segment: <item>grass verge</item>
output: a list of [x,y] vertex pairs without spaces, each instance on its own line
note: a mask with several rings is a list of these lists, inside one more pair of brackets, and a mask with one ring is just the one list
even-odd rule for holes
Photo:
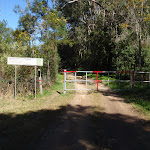
[[[43,96],[39,95],[37,95],[37,100],[33,99],[25,98],[15,100],[13,99],[9,99],[1,100],[0,103],[0,149],[7,150],[11,149],[12,150],[23,149],[25,145],[29,143],[41,134],[44,129],[47,128],[48,125],[53,123],[60,119],[60,117],[66,110],[67,105],[69,104],[72,99],[73,95],[74,97],[74,92],[67,92],[67,94],[62,94],[63,90],[63,86],[62,81],[63,76],[59,74],[58,79],[58,81],[50,88],[44,91],[43,92]],[[71,84],[68,86],[72,86]]]
[[[149,119],[150,117],[150,88],[148,84],[149,83],[143,83],[141,86],[140,83],[135,83],[134,88],[134,90],[133,91],[127,90],[129,91],[122,91],[124,90],[118,91],[118,94],[125,99],[127,103],[131,103],[135,105],[142,113],[146,114],[146,117],[147,115]],[[113,89],[130,89],[130,83],[120,83],[120,86],[119,83],[114,82],[110,82],[109,85],[110,88]],[[97,78],[97,74],[88,74],[88,77],[93,79],[96,80]],[[100,75],[99,76],[99,80],[108,80],[108,76]],[[113,80],[114,81],[119,79],[116,79],[116,76],[112,75],[110,75],[109,80]],[[103,84],[107,86],[108,84],[108,82],[103,82]]]
[[140,112],[144,113],[147,117],[148,115],[149,120],[150,118],[150,88],[138,88],[140,89],[136,89],[133,91],[127,91],[129,92],[124,91],[120,91],[118,92],[120,96],[124,97],[124,99],[125,99],[127,103],[131,103],[135,105],[138,109],[139,107]]

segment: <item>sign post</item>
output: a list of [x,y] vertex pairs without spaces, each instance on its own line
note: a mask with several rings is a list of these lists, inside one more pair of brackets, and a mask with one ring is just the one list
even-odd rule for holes
[[63,88],[63,94],[66,94],[66,71],[65,73],[66,69],[65,68],[63,72],[64,74],[64,88],[63,86],[64,90]]
[[40,94],[43,94],[42,87],[42,83],[41,70],[39,68],[38,71],[39,82]]
[[16,98],[16,85],[17,73],[17,66],[15,64],[15,100]]
[[14,96],[16,100],[16,90],[17,86],[16,83],[17,81],[16,82],[17,78],[17,65],[31,66],[35,66],[35,100],[36,98],[36,78],[37,66],[43,66],[43,58],[35,58],[21,57],[8,57],[7,60],[7,64],[10,65],[15,65],[15,96]]
[[37,66],[35,66],[35,100],[36,98],[36,78]]

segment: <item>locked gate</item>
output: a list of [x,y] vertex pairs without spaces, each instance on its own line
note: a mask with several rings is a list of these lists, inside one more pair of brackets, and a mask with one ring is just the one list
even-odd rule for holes
[[[63,81],[64,84],[63,89],[63,93],[65,94],[67,90],[95,90],[99,91],[98,83],[107,82],[108,82],[108,86],[109,88],[109,83],[112,82],[119,82],[119,89],[117,90],[120,90],[120,83],[123,82],[128,82],[130,85],[130,89],[127,90],[133,90],[134,88],[134,83],[137,82],[148,82],[150,87],[150,72],[144,72],[128,71],[71,71],[63,70],[63,76],[64,74]],[[136,80],[135,82],[135,74],[149,74],[149,80],[146,81],[142,80]],[[86,88],[84,89],[78,89],[76,86],[77,81],[78,82],[85,82]],[[88,82],[95,82],[97,85],[97,89],[89,89],[87,85]],[[122,80],[120,79],[120,75],[124,73],[124,74],[128,74],[130,75],[130,79],[128,80]],[[100,75],[98,74],[107,74],[108,76],[108,80],[99,80],[98,76]],[[97,78],[96,80],[90,79],[88,79],[88,73],[92,73],[97,74]],[[114,73],[112,74],[118,74],[119,78],[118,80],[110,80],[110,74]],[[72,82],[76,83],[74,84],[75,85],[73,89],[71,89],[67,88],[66,83],[68,82]],[[77,73],[85,73],[85,79],[78,79],[77,77]],[[67,79],[67,73],[74,73],[74,80]]]

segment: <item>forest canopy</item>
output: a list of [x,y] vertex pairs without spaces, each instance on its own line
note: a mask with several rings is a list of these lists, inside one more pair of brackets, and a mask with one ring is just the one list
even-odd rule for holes
[[[14,11],[20,15],[16,31],[7,26],[7,20],[0,21],[0,78],[3,79],[7,77],[11,78],[12,76],[13,66],[8,66],[6,62],[8,57],[35,57],[44,58],[44,65],[42,68],[42,74],[46,76],[49,85],[56,80],[58,71],[63,69],[82,70],[127,70],[150,71],[150,0],[102,0],[57,0],[53,1],[47,0],[26,0],[26,8],[24,9],[20,8],[20,6],[15,6]],[[19,72],[23,72],[21,76],[29,75],[34,69],[23,67],[18,69]]]

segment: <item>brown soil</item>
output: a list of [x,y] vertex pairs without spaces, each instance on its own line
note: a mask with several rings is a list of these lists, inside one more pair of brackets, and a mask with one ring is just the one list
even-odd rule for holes
[[[112,91],[102,84],[99,84],[99,91],[98,93],[86,91],[77,91],[75,96],[72,100],[69,106],[66,108],[66,112],[61,118],[58,122],[51,125],[49,127],[40,138],[29,147],[33,150],[95,150],[150,150],[150,122],[142,115],[131,105],[126,103],[123,98],[119,97],[116,93]],[[77,83],[77,88],[81,89],[85,89],[85,84]],[[74,78],[71,74],[68,78]]]

